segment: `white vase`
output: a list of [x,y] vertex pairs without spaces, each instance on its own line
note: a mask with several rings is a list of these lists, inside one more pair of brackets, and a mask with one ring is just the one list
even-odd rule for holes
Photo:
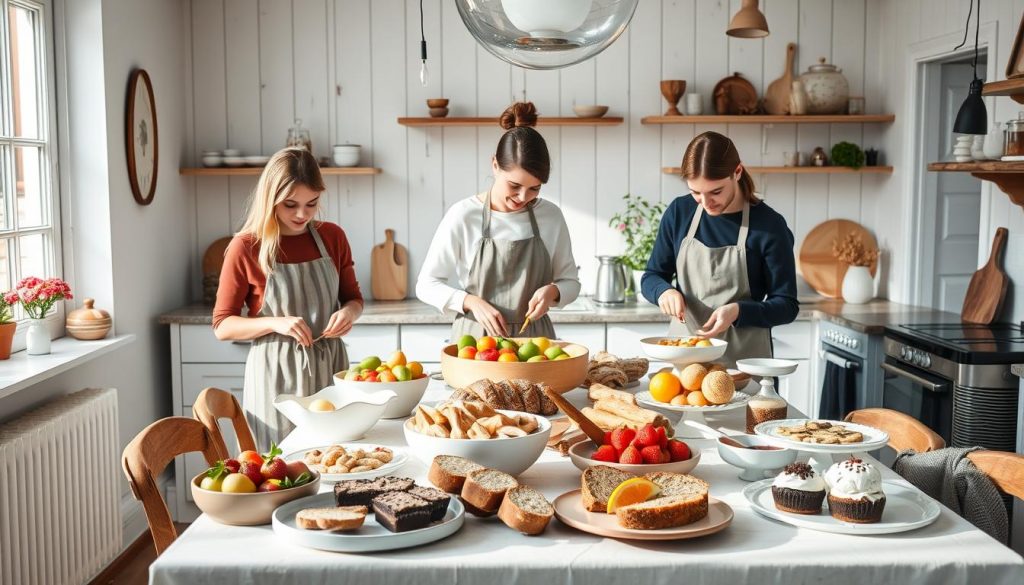
[[45,319],[29,319],[29,326],[26,332],[26,350],[28,355],[45,355],[51,353],[51,341],[49,329]]
[[874,295],[874,282],[868,267],[864,266],[849,266],[842,283],[842,295],[844,302],[852,304],[862,304],[872,299]]

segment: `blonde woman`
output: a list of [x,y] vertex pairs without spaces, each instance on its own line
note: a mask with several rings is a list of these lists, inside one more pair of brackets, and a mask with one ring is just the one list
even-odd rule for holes
[[[363,311],[363,300],[355,274],[350,246],[342,229],[334,223],[315,221],[325,187],[315,158],[305,149],[287,148],[276,153],[266,166],[252,195],[245,223],[229,244],[221,274],[213,319],[216,336],[221,340],[252,341],[246,364],[243,403],[259,446],[269,447],[271,441],[279,442],[292,427],[273,407],[273,399],[282,392],[309,395],[332,383],[332,374],[348,367],[346,349],[340,338],[348,333]],[[248,316],[241,316],[242,305],[248,308]]]

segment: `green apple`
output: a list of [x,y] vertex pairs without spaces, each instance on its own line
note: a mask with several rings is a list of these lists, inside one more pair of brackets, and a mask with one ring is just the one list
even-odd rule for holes
[[540,349],[531,341],[529,341],[520,346],[517,353],[520,361],[528,362],[532,358],[541,354]]
[[499,350],[506,349],[511,349],[518,352],[519,347],[515,342],[509,339],[501,339],[498,343],[497,347]]
[[394,367],[391,371],[398,381],[408,381],[412,379],[412,372],[408,367],[403,365],[399,365]]
[[533,357],[532,357],[527,360],[529,362],[540,362],[549,361],[547,357],[543,355],[537,355]]
[[380,367],[382,362],[379,357],[375,356],[370,356],[361,361],[359,365],[359,369],[364,370],[375,370]]
[[233,473],[224,478],[220,491],[227,493],[252,493],[256,492],[256,486],[250,478],[241,473]]
[[459,350],[460,350],[466,347],[471,346],[475,348],[477,344],[476,339],[471,335],[467,334],[459,338],[457,345]]
[[222,491],[223,478],[219,477],[215,478],[207,476],[202,479],[200,486],[203,489],[211,491]]
[[560,356],[564,354],[564,352],[560,346],[551,345],[543,354],[550,360],[555,360]]

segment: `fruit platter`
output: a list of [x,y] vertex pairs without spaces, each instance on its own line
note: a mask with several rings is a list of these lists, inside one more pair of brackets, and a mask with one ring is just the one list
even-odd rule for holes
[[530,338],[498,338],[487,336],[476,338],[465,334],[457,343],[442,348],[441,369],[445,382],[453,388],[464,388],[481,379],[494,381],[522,379],[537,383],[545,383],[559,393],[578,387],[586,379],[589,360],[589,349],[580,345],[542,337]]
[[355,365],[334,375],[334,384],[339,388],[370,392],[381,390],[388,390],[396,393],[396,398],[388,403],[381,417],[385,419],[403,418],[409,415],[425,393],[430,380],[421,363],[416,361],[409,361],[403,351],[395,350],[385,362],[378,356],[365,357]]

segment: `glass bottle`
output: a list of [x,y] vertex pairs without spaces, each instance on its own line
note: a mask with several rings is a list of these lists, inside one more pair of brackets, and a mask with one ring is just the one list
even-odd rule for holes
[[1007,122],[1004,138],[1004,156],[1020,156],[1024,155],[1024,112],[1018,112],[1018,118]]
[[754,433],[754,427],[765,422],[786,419],[788,414],[788,404],[775,390],[773,377],[765,376],[760,379],[761,389],[759,393],[750,398],[746,407],[746,431],[749,435]]
[[295,119],[295,126],[289,128],[287,143],[287,147],[295,147],[304,148],[311,152],[312,152],[312,147],[310,135],[308,129],[303,128],[301,119]]

